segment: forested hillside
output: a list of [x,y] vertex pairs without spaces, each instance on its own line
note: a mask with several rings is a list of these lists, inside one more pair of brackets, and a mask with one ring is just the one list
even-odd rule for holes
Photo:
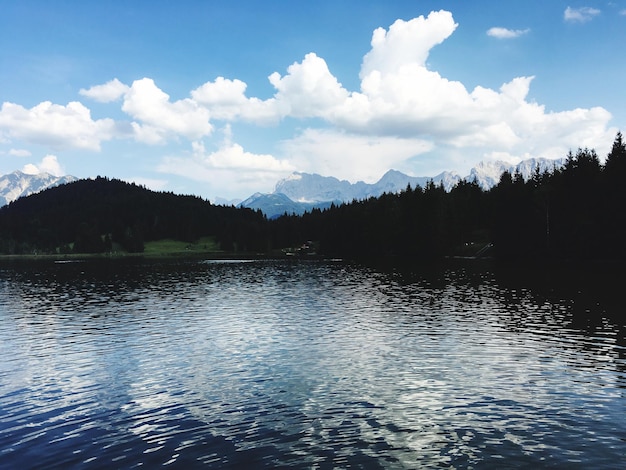
[[0,209],[0,252],[7,254],[21,254],[67,252],[94,253],[110,251],[114,244],[129,252],[142,252],[145,241],[169,238],[191,242],[203,236],[215,236],[223,250],[266,250],[265,233],[256,233],[265,227],[265,219],[260,213],[247,209],[237,209],[233,207],[216,206],[195,196],[182,196],[171,193],[150,191],[145,188],[118,180],[99,177],[92,180],[81,180],[49,189],[16,201]]
[[568,155],[564,166],[553,171],[537,172],[527,181],[519,174],[505,173],[497,186],[486,192],[474,182],[461,181],[449,191],[432,183],[360,201],[332,206],[326,210],[315,209],[301,216],[283,216],[273,221],[251,209],[217,206],[197,197],[150,191],[140,186],[106,178],[73,182],[16,201],[0,209],[0,253],[11,254],[79,252],[88,253],[109,251],[115,246],[129,252],[141,252],[146,241],[170,239],[192,242],[205,235],[214,237],[222,250],[264,252],[298,246],[312,240],[319,254],[347,258],[380,258],[417,261],[451,255],[471,256],[488,246],[487,253],[501,259],[599,259],[626,260],[626,148],[619,132],[603,165],[594,150],[582,149]]
[[333,207],[326,211],[315,210],[301,217],[284,216],[272,222],[273,246],[284,246],[306,239],[319,241],[320,251],[329,256],[354,257],[394,257],[399,260],[432,259],[447,255],[473,255],[484,247],[493,245],[488,254],[503,259],[626,259],[626,149],[620,132],[603,166],[594,150],[582,149],[568,155],[564,167],[542,173],[538,171],[526,182],[520,174],[505,173],[496,187],[484,192],[476,183],[462,181],[447,193],[441,185],[427,184],[425,188],[409,188],[398,194],[386,194],[380,197]]

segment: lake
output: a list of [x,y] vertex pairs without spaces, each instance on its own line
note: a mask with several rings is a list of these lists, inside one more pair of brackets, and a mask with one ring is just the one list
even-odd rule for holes
[[153,261],[135,259],[74,262],[17,262],[0,264],[0,469],[59,468],[495,468],[622,468],[626,461],[626,317],[623,312],[623,278],[569,269],[542,271],[503,268],[469,262],[403,270],[375,269],[339,261],[222,261],[188,260]]

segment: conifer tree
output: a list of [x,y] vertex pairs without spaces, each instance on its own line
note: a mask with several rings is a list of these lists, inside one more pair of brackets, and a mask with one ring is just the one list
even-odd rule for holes
[[610,152],[607,156],[602,177],[602,231],[604,235],[602,247],[604,256],[608,258],[626,259],[626,187],[625,183],[626,173],[626,147],[621,132],[618,132]]
[[609,174],[613,174],[617,175],[621,173],[621,177],[626,169],[626,144],[624,143],[622,134],[618,131],[611,150],[606,159],[604,170]]

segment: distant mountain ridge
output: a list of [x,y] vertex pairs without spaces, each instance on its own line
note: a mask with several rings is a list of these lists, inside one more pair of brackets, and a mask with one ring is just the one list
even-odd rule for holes
[[270,218],[276,217],[284,214],[285,212],[289,214],[301,214],[316,208],[322,209],[329,208],[333,203],[340,204],[344,201],[338,200],[310,202],[302,202],[294,201],[286,195],[282,193],[274,193],[268,194],[256,193],[240,203],[238,206],[248,208],[255,210],[261,210],[264,214]]
[[323,209],[333,203],[338,204],[380,196],[384,193],[395,193],[406,189],[409,184],[413,188],[418,186],[424,187],[431,181],[436,185],[442,184],[446,191],[450,191],[461,180],[474,181],[484,190],[489,190],[498,183],[502,174],[506,171],[512,174],[519,173],[526,180],[530,179],[535,171],[551,171],[564,165],[565,159],[530,158],[514,165],[502,161],[482,162],[472,168],[467,176],[461,177],[458,173],[446,171],[432,177],[420,177],[410,176],[396,170],[388,170],[377,183],[369,184],[361,181],[354,183],[332,177],[306,173],[295,172],[286,178],[278,181],[273,192],[269,194],[256,193],[240,203],[239,206],[260,210],[269,218],[275,218],[285,213],[300,215],[314,208]]
[[546,171],[552,171],[557,168],[561,168],[566,163],[566,158],[555,159],[537,158],[530,158],[523,161],[516,165],[512,165],[501,161],[487,162],[481,162],[471,169],[469,175],[464,178],[467,181],[475,181],[484,190],[488,190],[497,185],[502,174],[506,171],[513,175],[517,173],[521,175],[526,182],[532,177],[534,172],[538,170],[541,174]]
[[[506,171],[520,174],[527,181],[537,169],[541,172],[550,171],[563,166],[565,158],[554,160],[542,158],[531,158],[514,165],[499,161],[478,163],[465,178],[454,172],[445,171],[433,177],[420,177],[410,176],[396,170],[388,170],[377,183],[369,184],[362,181],[353,183],[330,176],[296,172],[276,183],[274,191],[268,194],[256,193],[237,205],[261,211],[269,218],[274,218],[286,213],[300,215],[315,208],[326,209],[332,204],[339,204],[402,191],[409,185],[413,188],[417,186],[424,187],[431,181],[437,185],[441,184],[448,191],[461,180],[474,181],[484,190],[488,190],[497,184],[502,174]],[[32,175],[18,170],[0,177],[0,207],[8,204],[21,197],[40,192],[48,188],[75,181],[77,177],[69,176],[58,177],[47,173]]]
[[55,176],[48,173],[28,174],[18,170],[0,177],[0,207],[12,202],[21,197],[40,192],[48,188],[75,181],[78,179],[73,176]]
[[334,177],[326,177],[315,174],[301,173],[297,172],[278,182],[275,187],[274,194],[281,193],[295,201],[304,203],[334,201],[349,202],[355,199],[365,199],[371,197],[376,197],[386,192],[396,192],[406,188],[409,184],[413,187],[419,186],[424,187],[431,179],[438,185],[441,181],[448,190],[462,178],[454,172],[444,172],[434,177],[412,177],[395,170],[388,170],[377,183],[370,184],[360,181],[353,184],[345,180],[340,180]]

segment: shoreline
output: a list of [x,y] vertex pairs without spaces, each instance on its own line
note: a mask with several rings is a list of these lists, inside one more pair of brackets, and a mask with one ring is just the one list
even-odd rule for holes
[[14,255],[0,254],[0,265],[4,262],[22,261],[27,262],[46,261],[65,262],[88,260],[112,260],[135,259],[147,259],[151,260],[166,259],[195,259],[218,260],[235,260],[290,259],[323,259],[319,256],[288,256],[281,252],[266,253],[209,251],[205,252],[195,251],[183,252],[175,251],[173,252],[149,253],[128,253],[124,252],[102,253],[79,253],[57,254],[26,254]]

